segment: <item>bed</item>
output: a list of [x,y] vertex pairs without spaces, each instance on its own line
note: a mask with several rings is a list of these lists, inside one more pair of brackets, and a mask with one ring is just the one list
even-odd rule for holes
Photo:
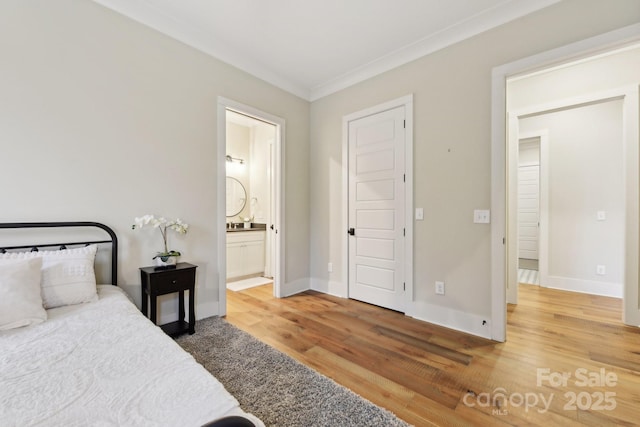
[[[13,239],[17,231],[27,231],[33,236],[33,229],[80,230],[92,229],[108,236],[65,243],[5,245],[8,240],[0,236],[0,426],[56,425],[65,426],[104,425],[149,426],[265,426],[260,420],[242,410],[237,402],[216,379],[160,329],[143,316],[123,290],[117,286],[117,239],[113,230],[103,224],[84,222],[51,223],[0,223],[0,231],[10,231]],[[110,284],[96,286],[97,253],[98,259],[110,261],[100,270],[110,272]]]

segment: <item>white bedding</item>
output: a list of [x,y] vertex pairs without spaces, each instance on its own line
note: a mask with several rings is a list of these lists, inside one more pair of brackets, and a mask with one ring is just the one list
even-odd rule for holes
[[235,398],[230,395],[219,382],[171,339],[145,318],[120,289],[114,286],[98,285],[99,301],[47,310],[48,320],[41,324],[0,332],[0,426],[54,425],[59,426],[199,426],[222,416],[242,414],[249,417],[256,425],[264,426],[258,419],[241,411]]

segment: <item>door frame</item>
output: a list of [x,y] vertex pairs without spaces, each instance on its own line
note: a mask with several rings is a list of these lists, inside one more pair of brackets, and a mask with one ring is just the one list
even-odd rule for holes
[[[285,231],[283,226],[285,219],[285,194],[284,190],[285,174],[285,120],[279,117],[250,106],[219,96],[217,103],[217,127],[218,131],[217,140],[217,211],[216,230],[222,230],[226,229],[226,132],[226,111],[231,110],[270,124],[275,126],[276,132],[272,170],[272,187],[273,193],[272,204],[276,217],[271,219],[275,227],[274,240],[275,252],[272,254],[274,258],[273,264],[275,268],[273,272],[273,295],[279,299],[283,296],[282,285],[285,281],[284,273],[285,269]],[[219,307],[218,312],[220,316],[225,316],[227,311],[226,296],[226,232],[223,232],[218,240],[218,259]]]
[[[548,170],[549,160],[549,133],[547,129],[543,129],[524,133],[519,133],[519,139],[538,138],[539,142],[539,219],[538,242],[538,268],[539,286],[544,287],[548,276],[548,241],[549,237],[548,230],[549,183],[549,174]],[[517,267],[515,280],[517,281]]]
[[404,214],[405,218],[404,261],[404,270],[406,290],[405,295],[405,314],[410,315],[412,308],[411,303],[414,299],[413,280],[413,155],[413,93],[399,98],[343,116],[342,145],[342,197],[345,202],[342,218],[342,251],[343,257],[342,282],[345,287],[343,297],[349,298],[349,240],[347,232],[349,227],[349,146],[349,122],[399,107],[403,106],[405,110],[405,195]]
[[[548,248],[547,212],[548,202],[548,141],[549,137],[547,129],[524,133],[520,133],[517,127],[512,127],[513,117],[509,115],[509,158],[509,165],[518,165],[515,169],[506,171],[509,191],[508,196],[509,203],[507,207],[507,242],[516,242],[507,247],[506,303],[518,304],[518,286],[519,228],[517,202],[519,198],[518,177],[517,167],[519,167],[520,139],[539,138],[539,203],[538,258],[539,285],[543,287],[543,280],[547,278]],[[512,137],[517,139],[514,144]],[[517,126],[517,116],[515,120]]]
[[[602,52],[622,47],[640,40],[640,24],[636,24],[593,37],[497,67],[492,70],[491,145],[491,203],[493,222],[491,228],[491,336],[494,341],[506,342],[506,331],[507,319],[506,315],[507,237],[507,141],[506,83],[508,78],[516,75],[534,71],[592,56]],[[635,295],[635,312],[638,312],[638,259],[631,259],[633,253],[638,254],[638,197],[627,187],[626,194],[627,217],[626,224],[626,233],[637,238],[627,239],[625,246],[625,288]],[[632,304],[631,298],[625,298],[625,317],[632,316],[637,325],[640,321],[627,304]],[[633,209],[636,213],[635,217],[629,214]],[[635,139],[639,138],[636,131]]]
[[[522,136],[519,131],[519,121],[523,118],[579,108],[585,106],[619,100],[623,101],[622,114],[623,129],[622,144],[625,153],[631,153],[638,146],[638,142],[633,140],[633,121],[628,120],[639,110],[633,107],[638,99],[638,85],[633,85],[584,95],[567,99],[562,99],[542,105],[538,105],[525,109],[509,112],[509,132],[507,150],[509,159],[513,158],[513,152],[517,150],[518,141]],[[541,224],[540,235],[544,234],[544,239],[539,241],[545,245],[539,249],[544,251],[544,266],[540,263],[540,282],[547,286],[553,280],[553,276],[549,276],[548,269],[549,262],[548,255],[549,230],[548,226],[549,186],[549,150],[548,131],[539,131],[541,145],[541,201],[545,206],[544,229],[542,227],[543,221],[541,205]],[[510,201],[508,206],[507,221],[508,226],[507,245],[508,280],[507,285],[507,303],[518,304],[517,264],[517,250],[511,242],[517,241],[517,235],[513,229],[518,230],[517,216]],[[630,163],[628,158],[623,165],[625,172],[625,185],[627,189],[633,192],[633,188],[630,184],[631,179],[628,175],[638,168],[638,161],[635,165]],[[507,166],[507,172],[509,187],[508,200],[517,195],[517,190],[512,189],[514,171],[512,167],[514,163],[512,159]],[[602,287],[595,282],[591,290],[596,294],[615,297],[619,297],[618,293]],[[629,210],[628,201],[629,191],[625,191],[625,236],[630,225],[628,217],[634,214]],[[629,256],[630,248],[625,247],[625,266]],[[518,162],[517,152],[514,164]],[[543,159],[546,167],[542,168]],[[623,290],[621,298],[625,298]]]

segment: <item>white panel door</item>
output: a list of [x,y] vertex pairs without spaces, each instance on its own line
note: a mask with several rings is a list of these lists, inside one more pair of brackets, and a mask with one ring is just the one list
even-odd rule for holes
[[538,249],[539,245],[538,241],[539,237],[539,200],[540,196],[539,185],[539,165],[519,166],[518,177],[518,249],[518,258],[538,260],[539,258]]
[[400,107],[349,122],[348,134],[349,150],[349,225],[350,229],[349,246],[349,297],[369,303],[399,311],[404,311],[404,226],[405,186],[404,182],[405,164],[405,107]]

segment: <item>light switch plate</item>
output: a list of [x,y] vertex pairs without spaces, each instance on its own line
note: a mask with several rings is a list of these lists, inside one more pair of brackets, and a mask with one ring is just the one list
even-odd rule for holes
[[422,208],[416,208],[415,211],[415,219],[418,220],[424,220],[424,209]]

